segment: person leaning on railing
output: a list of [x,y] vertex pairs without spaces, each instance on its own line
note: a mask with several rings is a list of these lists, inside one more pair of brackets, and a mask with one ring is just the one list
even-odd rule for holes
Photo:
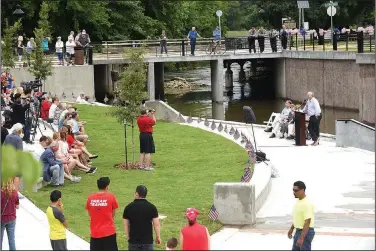
[[160,37],[161,42],[160,40],[161,52],[161,56],[163,53],[164,50],[167,56],[168,55],[167,46],[167,38],[166,34],[164,30],[162,30],[162,33]]

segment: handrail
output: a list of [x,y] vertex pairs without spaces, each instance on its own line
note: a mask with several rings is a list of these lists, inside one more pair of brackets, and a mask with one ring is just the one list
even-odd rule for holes
[[350,122],[352,122],[368,129],[375,131],[375,128],[367,125],[356,120],[352,119],[338,119],[335,121],[344,121],[345,123]]

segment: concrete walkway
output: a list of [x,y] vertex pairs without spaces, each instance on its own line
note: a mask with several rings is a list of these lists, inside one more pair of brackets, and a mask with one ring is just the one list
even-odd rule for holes
[[[212,249],[221,250],[291,250],[293,241],[287,238],[287,232],[292,222],[292,210],[295,200],[292,190],[294,181],[301,180],[307,185],[306,195],[314,202],[316,213],[316,235],[313,242],[312,249],[317,250],[375,250],[375,153],[352,148],[336,148],[333,139],[322,138],[319,146],[295,147],[294,141],[276,138],[272,139],[269,138],[270,133],[265,133],[261,127],[254,127],[256,140],[259,149],[266,153],[267,157],[278,170],[279,177],[273,179],[271,192],[267,200],[258,213],[256,226],[230,227],[225,227],[219,232],[212,235]],[[200,128],[220,134],[234,141],[233,137],[222,131],[213,130],[202,122],[198,124],[194,121],[188,125]],[[251,136],[251,128],[247,129],[242,126],[234,126],[240,133],[242,132],[253,140]]]

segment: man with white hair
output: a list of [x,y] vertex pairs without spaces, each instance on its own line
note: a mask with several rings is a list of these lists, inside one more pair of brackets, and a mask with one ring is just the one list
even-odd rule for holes
[[191,48],[191,56],[194,56],[195,51],[196,39],[197,37],[201,37],[197,32],[195,27],[192,27],[192,29],[188,34],[187,39],[189,39]]
[[[17,123],[15,124],[14,124],[11,130],[12,132],[11,134],[7,135],[4,141],[4,145],[10,145],[14,147],[14,148],[18,150],[23,151],[23,141],[22,139],[24,135],[23,134],[23,126],[21,123]],[[20,179],[21,175],[20,174],[16,176],[13,181],[14,183],[15,189],[18,193],[19,189]],[[19,199],[21,199],[25,197],[20,194],[19,195]]]
[[84,92],[81,92],[79,96],[77,97],[76,102],[76,103],[83,104],[88,104],[90,103],[86,101]]
[[318,101],[314,96],[314,92],[308,92],[307,95],[308,100],[304,108],[303,107],[303,112],[307,114],[309,118],[308,130],[310,134],[313,141],[312,145],[315,146],[319,144],[320,127],[320,123],[322,116],[321,109],[320,105]]
[[53,141],[48,148],[45,149],[45,150],[40,157],[40,160],[43,164],[43,178],[45,182],[50,182],[50,186],[56,187],[64,185],[64,169],[62,163],[56,159],[55,154],[58,150],[59,149],[59,145],[57,141]]

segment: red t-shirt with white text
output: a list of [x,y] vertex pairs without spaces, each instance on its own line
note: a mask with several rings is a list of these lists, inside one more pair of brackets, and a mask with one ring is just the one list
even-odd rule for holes
[[88,198],[86,206],[86,210],[88,210],[90,217],[90,233],[91,237],[96,238],[100,238],[110,236],[116,233],[113,214],[113,209],[118,209],[118,204],[115,195],[109,192],[99,192],[97,193],[91,194]]

